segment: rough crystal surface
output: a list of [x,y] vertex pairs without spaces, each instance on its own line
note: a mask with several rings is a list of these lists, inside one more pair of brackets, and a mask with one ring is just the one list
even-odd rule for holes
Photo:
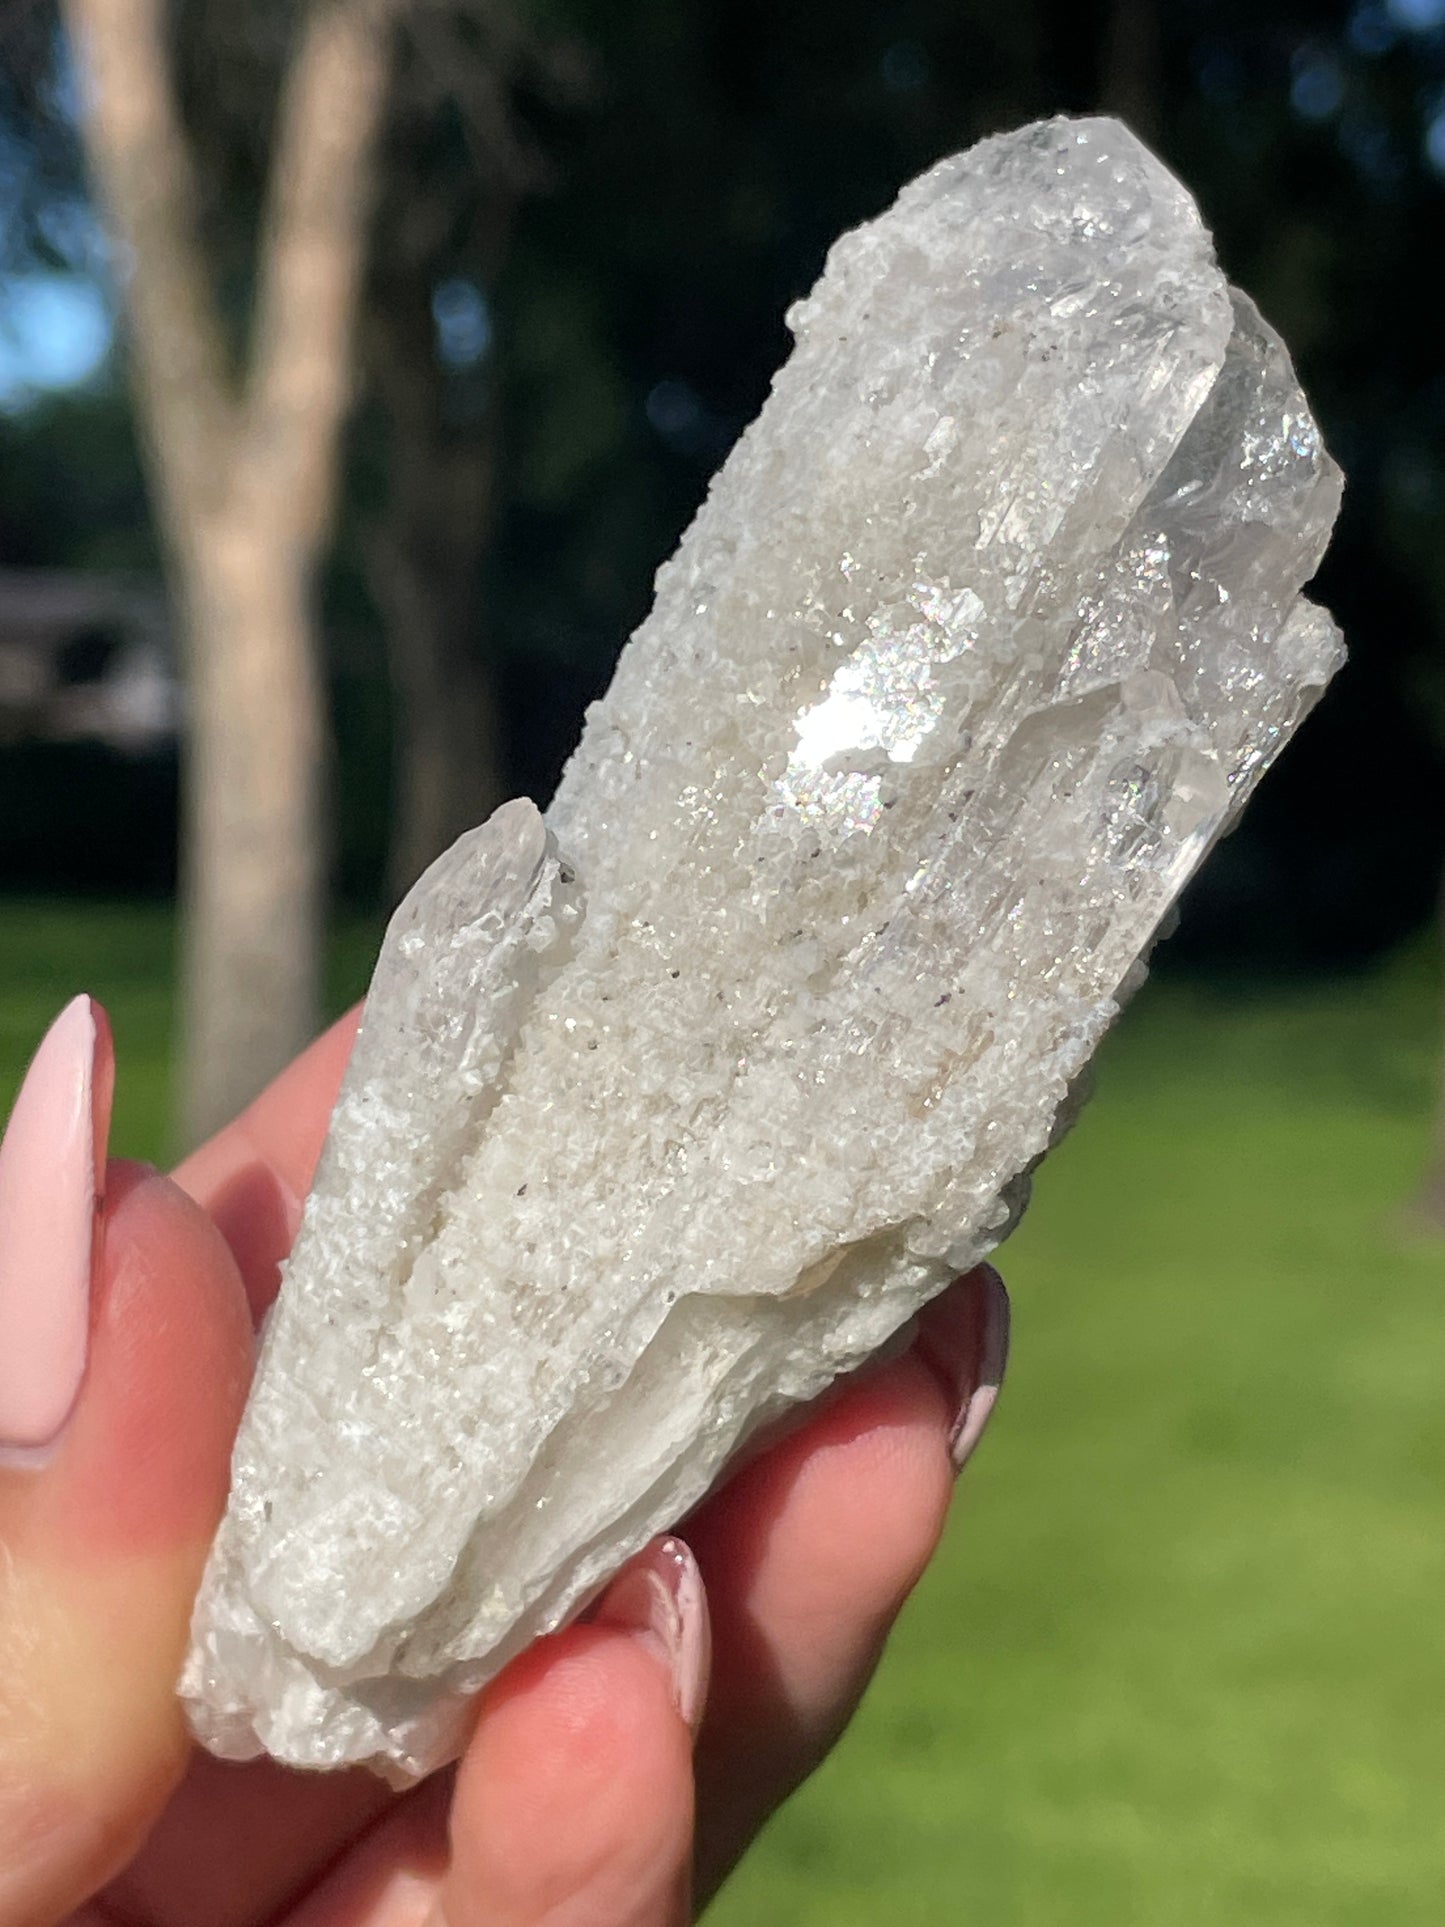
[[1298,594],[1327,540],[1339,489],[1280,342],[1223,279],[1190,197],[1123,127],[1097,119],[1032,126],[941,164],[833,250],[819,287],[791,313],[798,346],[671,563],[547,815],[513,803],[441,860],[395,919],[236,1450],[233,1493],[199,1600],[183,1689],[197,1733],[218,1752],[419,1775],[454,1750],[466,1697],[527,1641],[573,1614],[628,1554],[688,1511],[754,1431],[878,1351],[935,1291],[1002,1238],[1065,1103],[1178,891],[1338,663],[1333,626]]

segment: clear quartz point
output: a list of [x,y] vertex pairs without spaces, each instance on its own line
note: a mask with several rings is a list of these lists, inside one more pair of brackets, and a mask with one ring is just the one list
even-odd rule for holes
[[820,284],[789,316],[797,346],[670,563],[546,815],[513,802],[434,865],[394,919],[236,1449],[232,1495],[201,1590],[181,1689],[197,1734],[216,1752],[326,1768],[364,1760],[400,1782],[442,1763],[460,1744],[467,1698],[532,1638],[567,1621],[630,1554],[693,1507],[756,1432],[880,1350],[928,1299],[1005,1235],[1082,1072],[1178,893],[1341,660],[1332,623],[1299,595],[1328,539],[1340,488],[1280,341],[1223,278],[1190,196],[1120,124],[1094,119],[1036,124],[941,163],[833,249]]

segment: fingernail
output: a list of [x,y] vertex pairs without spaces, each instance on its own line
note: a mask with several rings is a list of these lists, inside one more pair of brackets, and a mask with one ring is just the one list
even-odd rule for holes
[[680,1538],[670,1536],[653,1541],[612,1583],[593,1616],[594,1622],[631,1630],[661,1658],[669,1671],[674,1706],[688,1727],[696,1732],[705,1703],[711,1659],[710,1625],[704,1584],[692,1551]]
[[955,1412],[949,1435],[949,1451],[955,1469],[960,1472],[975,1450],[993,1412],[1008,1361],[1011,1311],[1009,1296],[1000,1275],[992,1266],[982,1265],[952,1286],[922,1315],[918,1345],[923,1356],[941,1378]]
[[18,1094],[0,1148],[0,1452],[9,1463],[39,1463],[65,1426],[84,1376],[89,1332],[91,1278],[114,1081],[113,1045],[106,1013],[83,995],[67,1005],[43,1039]]

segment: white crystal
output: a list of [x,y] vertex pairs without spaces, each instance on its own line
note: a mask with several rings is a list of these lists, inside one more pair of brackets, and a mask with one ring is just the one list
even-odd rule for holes
[[941,164],[833,250],[823,280],[790,316],[798,346],[677,553],[565,777],[545,827],[529,804],[511,803],[425,877],[394,922],[236,1450],[233,1493],[200,1597],[183,1688],[197,1733],[218,1752],[419,1775],[454,1750],[467,1697],[530,1639],[571,1616],[630,1552],[687,1513],[756,1429],[876,1353],[931,1295],[1003,1237],[1064,1104],[1178,891],[1339,660],[1331,623],[1299,596],[1333,523],[1339,486],[1278,340],[1223,280],[1190,197],[1122,126],[1098,120],[1033,126]]

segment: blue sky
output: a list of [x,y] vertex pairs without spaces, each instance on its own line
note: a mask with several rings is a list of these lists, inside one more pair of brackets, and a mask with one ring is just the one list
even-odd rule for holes
[[32,272],[0,281],[0,409],[14,411],[40,392],[71,387],[88,379],[100,371],[113,344],[114,326],[109,304],[96,281],[76,274]]

